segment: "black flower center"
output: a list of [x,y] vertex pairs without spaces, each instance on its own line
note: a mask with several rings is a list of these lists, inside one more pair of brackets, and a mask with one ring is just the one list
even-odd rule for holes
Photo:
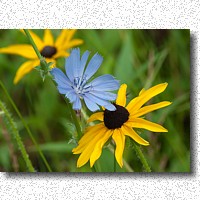
[[104,122],[105,126],[109,129],[112,129],[121,128],[122,125],[127,121],[129,117],[129,113],[125,107],[114,104],[116,108],[116,110],[114,111],[110,111],[106,109],[104,112]]
[[56,55],[57,49],[55,47],[51,46],[45,46],[40,53],[41,53],[42,56],[46,58],[51,58],[55,53]]

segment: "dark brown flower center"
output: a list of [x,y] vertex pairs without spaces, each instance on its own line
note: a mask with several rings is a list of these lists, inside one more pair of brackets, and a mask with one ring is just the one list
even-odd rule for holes
[[57,49],[55,47],[51,46],[45,46],[40,53],[41,53],[42,56],[46,58],[51,58],[55,53],[56,55]]
[[110,111],[106,109],[104,112],[104,122],[105,126],[109,129],[112,129],[121,128],[122,125],[127,121],[129,117],[129,113],[125,107],[114,104],[116,108],[116,110],[114,111]]

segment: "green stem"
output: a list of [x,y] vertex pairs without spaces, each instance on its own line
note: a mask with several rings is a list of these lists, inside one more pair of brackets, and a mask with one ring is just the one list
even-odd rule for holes
[[[40,59],[41,65],[45,65],[45,68],[48,68],[47,64],[45,60],[41,55],[37,47],[30,34],[28,30],[24,29],[25,33],[34,49],[39,59]],[[76,116],[75,112],[69,104],[65,98],[65,102],[66,101],[70,111],[75,124],[78,135],[78,139],[80,139],[82,135],[81,128],[78,120]],[[56,84],[53,81],[54,85]]]
[[114,160],[114,172],[116,172],[116,158],[115,157],[116,145],[112,146],[114,147],[114,154],[113,152]]
[[79,121],[77,118],[75,111],[73,110],[71,105],[65,97],[64,99],[68,106],[69,111],[70,110],[72,118],[74,122],[77,132],[78,136],[78,140],[81,138],[82,134],[82,133]]
[[27,166],[29,172],[35,172],[35,170],[29,158],[29,157],[28,153],[27,153],[21,138],[19,134],[19,132],[14,121],[11,116],[11,115],[6,108],[4,104],[0,101],[0,108],[4,111],[5,119],[7,123],[7,125],[9,128],[11,132],[14,136],[18,145],[19,149],[21,152],[23,158]]
[[141,150],[141,148],[134,142],[133,141],[134,148],[138,157],[143,165],[144,168],[146,172],[151,172],[151,170],[148,164],[144,155]]
[[29,32],[28,30],[24,29],[24,31],[26,35],[29,40],[29,41],[33,47],[39,59],[41,60],[45,59],[41,56],[40,52],[37,47]]
[[8,93],[3,83],[0,80],[0,84],[8,99],[16,112],[21,120],[29,135],[32,141],[36,147],[37,150],[46,166],[49,172],[53,172],[52,171],[48,163],[41,150],[40,149],[40,148],[33,136],[28,126],[22,116],[14,102]]

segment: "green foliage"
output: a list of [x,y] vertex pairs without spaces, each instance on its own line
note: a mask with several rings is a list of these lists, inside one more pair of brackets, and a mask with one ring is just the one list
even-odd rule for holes
[[13,135],[15,139],[19,149],[21,152],[23,158],[26,164],[28,171],[29,172],[35,172],[35,171],[27,153],[25,148],[18,131],[17,127],[8,110],[7,110],[5,105],[0,101],[0,108],[3,112],[3,118],[6,124],[6,126],[9,130],[9,132]]
[[[168,129],[168,133],[153,133],[141,130],[141,136],[150,142],[150,146],[146,147],[140,147],[150,167],[152,172],[190,172],[190,34],[189,30],[106,30],[78,30],[74,38],[84,39],[84,44],[80,46],[81,51],[90,50],[92,55],[97,52],[101,54],[104,58],[102,65],[95,76],[101,75],[107,73],[114,75],[122,83],[128,84],[128,90],[127,101],[136,96],[142,88],[148,88],[159,83],[168,82],[167,90],[151,100],[151,104],[166,100],[174,102],[170,106],[151,113],[146,118],[154,122],[161,124]],[[70,140],[76,127],[66,103],[48,77],[43,82],[37,70],[32,71],[21,80],[17,86],[12,83],[16,72],[19,67],[26,59],[15,55],[6,55],[0,54],[0,78],[22,115],[24,120],[29,127],[39,147],[48,161],[53,171],[64,172],[89,172],[101,170],[105,172],[109,172],[113,171],[113,154],[110,149],[104,148],[101,156],[92,169],[87,165],[79,169],[76,169],[77,155],[73,155],[71,151],[76,144]],[[38,171],[47,171],[43,161],[22,122],[18,117],[2,90],[0,90],[0,97],[13,115],[23,143],[28,152],[34,167]],[[131,140],[126,137],[126,145],[123,157],[126,161],[126,165],[121,169],[118,165],[116,170],[120,172],[127,172],[132,168],[137,172],[143,171],[143,166],[136,154]],[[0,47],[21,43],[28,43],[27,38],[20,31],[14,30],[0,30]],[[4,171],[12,171],[11,163],[8,158],[9,154],[9,149],[0,132],[0,169]],[[64,71],[64,59],[59,59],[59,67]],[[25,170],[23,160],[18,156],[20,168]],[[37,34],[43,36],[43,30],[36,30]],[[59,34],[59,30],[53,30],[54,37]],[[88,112],[85,114],[89,115],[92,113]]]

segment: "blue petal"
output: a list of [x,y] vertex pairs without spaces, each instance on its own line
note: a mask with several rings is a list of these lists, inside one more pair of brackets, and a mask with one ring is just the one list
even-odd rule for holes
[[67,77],[61,70],[57,68],[54,68],[49,72],[53,75],[54,79],[58,85],[65,88],[66,87],[70,87],[71,83]]
[[88,81],[90,79],[98,69],[100,66],[103,60],[102,56],[100,56],[97,52],[92,58],[89,63],[84,73],[84,75]]
[[79,97],[77,95],[75,102],[73,104],[73,109],[76,110],[80,110],[81,108],[81,102]]
[[78,74],[79,72],[78,77],[81,77],[82,76],[87,62],[88,58],[88,57],[90,53],[89,51],[85,51],[81,58],[80,66],[79,70]]
[[90,100],[87,96],[84,95],[83,98],[86,105],[89,110],[93,112],[99,110],[99,106],[94,102]]
[[98,91],[93,90],[95,91],[90,91],[89,93],[99,98],[110,101],[114,101],[116,99],[117,95],[110,92]]
[[84,95],[91,100],[91,101],[96,103],[97,104],[102,106],[106,106],[112,103],[109,102],[109,101],[99,98],[91,94],[88,93]]
[[86,85],[84,86],[87,87],[91,85],[94,90],[99,91],[111,91],[119,89],[119,81],[114,79],[114,77],[110,75],[104,75],[100,76],[95,79]]
[[71,52],[70,56],[67,59],[66,57],[65,67],[66,73],[71,82],[73,82],[75,77],[78,77],[78,69],[80,66],[80,49],[78,48],[74,49]]
[[65,95],[65,97],[67,97],[70,101],[72,103],[76,100],[77,96],[77,95],[73,89],[69,90]]
[[111,111],[115,111],[116,109],[116,107],[112,104],[110,103],[104,106],[107,110]]
[[65,87],[57,86],[57,88],[60,94],[64,94],[68,93],[71,89],[70,87]]

